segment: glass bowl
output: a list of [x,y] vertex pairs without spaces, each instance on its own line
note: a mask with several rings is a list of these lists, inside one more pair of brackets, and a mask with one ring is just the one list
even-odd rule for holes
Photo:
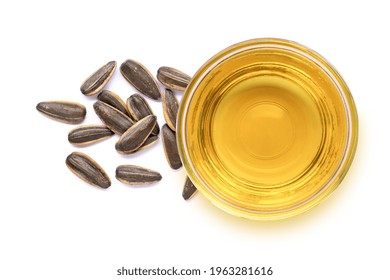
[[357,145],[358,129],[358,119],[355,105],[347,85],[334,67],[316,52],[295,42],[281,39],[265,38],[245,41],[226,48],[207,61],[193,77],[185,92],[180,105],[177,124],[177,141],[180,155],[185,169],[189,177],[198,189],[207,199],[220,208],[232,214],[249,219],[266,220],[286,218],[303,212],[315,206],[333,192],[340,183],[351,165]]

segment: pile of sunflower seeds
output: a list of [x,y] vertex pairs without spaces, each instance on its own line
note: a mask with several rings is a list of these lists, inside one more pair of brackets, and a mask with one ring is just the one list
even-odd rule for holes
[[[147,148],[157,142],[160,128],[156,117],[153,113],[147,101],[142,95],[154,100],[162,100],[162,107],[165,123],[161,129],[163,147],[168,164],[173,169],[179,169],[182,165],[176,142],[176,122],[179,105],[173,90],[184,91],[191,80],[190,76],[174,68],[164,66],[159,68],[156,77],[165,88],[162,92],[157,81],[144,65],[136,61],[128,59],[120,65],[120,71],[122,75],[139,93],[132,94],[125,102],[114,92],[104,89],[116,70],[117,65],[116,61],[111,61],[99,68],[82,83],[80,90],[84,95],[89,96],[97,95],[97,100],[93,106],[95,112],[103,124],[95,124],[81,125],[71,130],[68,135],[68,141],[72,144],[78,146],[85,146],[108,138],[115,134],[121,136],[115,145],[116,151],[121,154],[131,154]],[[74,151],[66,159],[66,165],[73,173],[88,183],[105,189],[111,186],[111,179],[98,163],[89,156],[83,153]],[[37,104],[36,109],[46,116],[58,121],[70,124],[79,124],[84,121],[86,114],[86,109],[84,105],[69,101],[46,101]],[[118,181],[131,185],[146,185],[159,181],[163,178],[159,172],[136,165],[121,165],[116,168],[115,176]],[[187,176],[183,188],[182,196],[186,201],[198,191]]]

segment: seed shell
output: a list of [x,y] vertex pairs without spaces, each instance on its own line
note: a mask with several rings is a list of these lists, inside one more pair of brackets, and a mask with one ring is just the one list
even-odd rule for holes
[[145,66],[138,62],[133,60],[128,59],[120,65],[120,70],[124,78],[135,88],[140,92],[145,95],[152,99],[156,100],[160,99],[161,95],[159,86],[157,82],[153,76]]
[[90,96],[95,94],[101,91],[108,82],[112,76],[115,71],[117,65],[116,61],[111,61],[101,67],[97,70],[83,82],[80,88],[81,92],[85,95]]
[[157,79],[166,87],[173,90],[185,91],[185,90],[189,83],[191,79],[191,77],[183,72],[171,67],[163,66],[158,69],[157,75]]
[[155,182],[160,181],[162,178],[161,174],[153,170],[144,168],[139,166],[131,165],[121,165],[116,168],[116,177],[120,182],[131,185],[144,185],[151,184]]
[[139,151],[147,148],[151,146],[157,142],[159,138],[158,136],[154,135],[150,135],[142,145],[137,151]]
[[82,146],[94,143],[110,137],[114,134],[107,126],[103,125],[97,125],[93,124],[91,125],[85,125],[79,126],[69,132],[68,137],[68,141],[72,144],[80,146]]
[[97,186],[103,188],[107,188],[111,185],[111,181],[106,173],[94,160],[85,154],[80,152],[72,152],[66,159],[66,165],[73,173],[86,182],[92,185]]
[[153,115],[152,109],[150,107],[147,101],[141,95],[136,93],[137,94],[133,94],[127,99],[126,103],[127,109],[131,115],[135,120],[139,120],[146,116],[151,115]]
[[97,99],[117,109],[123,113],[129,116],[130,116],[126,108],[126,105],[122,98],[113,92],[108,90],[103,90],[98,94]]
[[36,109],[43,114],[48,117],[55,120],[66,123],[70,124],[74,124],[81,123],[85,119],[86,113],[86,108],[81,104],[75,102],[63,101],[44,101],[46,102],[41,102],[37,104]]
[[121,135],[134,124],[134,121],[130,119],[131,118],[120,111],[109,105],[101,101],[96,101],[93,106],[95,111],[98,116],[106,126],[116,134]]
[[[139,120],[149,115],[153,115],[153,112],[145,98],[143,97],[139,94],[133,94],[127,99],[126,103],[127,109],[130,114],[135,120]],[[156,121],[156,124],[152,131],[152,134],[157,135],[158,135],[160,130],[159,127],[158,123]]]
[[154,144],[158,141],[159,137],[155,135],[150,135],[140,147],[136,150],[131,153],[131,154],[136,153],[139,151],[146,149]]
[[166,88],[163,92],[162,99],[163,112],[165,120],[168,126],[174,131],[176,131],[176,121],[179,107],[179,103],[174,94],[171,90],[167,89]]
[[197,188],[195,186],[189,178],[187,175],[183,189],[182,195],[185,201],[189,199],[197,192]]
[[181,167],[182,165],[177,146],[176,137],[175,132],[170,129],[167,124],[164,124],[162,128],[162,138],[165,155],[168,162],[168,163],[172,169],[177,169]]
[[129,154],[139,149],[149,136],[152,130],[156,123],[156,116],[152,115],[149,115],[137,122],[126,131],[120,138],[116,144],[115,147],[118,152],[122,154]]

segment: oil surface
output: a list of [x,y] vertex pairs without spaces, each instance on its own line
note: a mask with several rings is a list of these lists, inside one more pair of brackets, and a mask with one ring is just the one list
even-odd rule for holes
[[214,202],[225,208],[234,208],[238,216],[241,212],[265,215],[294,211],[309,202],[318,199],[336,179],[341,180],[343,175],[336,174],[342,164],[348,143],[348,117],[345,101],[340,95],[339,86],[319,61],[307,58],[305,54],[288,48],[276,49],[272,47],[244,51],[220,62],[211,69],[196,86],[196,94],[191,97],[185,119],[186,156],[191,159],[188,173],[199,189]]
[[238,179],[249,184],[265,187],[272,187],[279,186],[287,183],[303,172],[310,165],[318,151],[323,133],[319,114],[314,103],[304,92],[302,88],[297,87],[294,83],[280,77],[267,76],[263,77],[254,77],[241,82],[225,93],[216,107],[212,127],[211,136],[216,154],[227,171]]

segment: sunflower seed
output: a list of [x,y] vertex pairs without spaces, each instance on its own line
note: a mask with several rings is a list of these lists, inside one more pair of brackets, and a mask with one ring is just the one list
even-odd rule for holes
[[86,107],[81,104],[73,102],[65,101],[48,101],[44,102],[37,103],[36,109],[48,117],[53,119],[59,121],[66,123],[73,124],[81,123],[85,119],[86,113]]
[[131,185],[145,185],[153,183],[161,180],[162,178],[161,174],[153,170],[144,168],[139,166],[131,165],[121,165],[116,168],[116,177],[120,182]]
[[136,61],[128,59],[120,65],[120,70],[124,78],[135,88],[140,92],[145,95],[155,100],[160,99],[161,95],[159,86],[158,86],[157,82],[150,72],[143,65]]
[[158,141],[159,137],[155,135],[150,135],[145,141],[138,149],[133,151],[134,152],[132,152],[128,154],[133,154],[145,149],[146,149],[154,144]]
[[83,180],[92,185],[97,186],[103,188],[107,188],[111,185],[111,181],[106,173],[94,160],[85,154],[78,152],[72,152],[66,159],[66,164],[69,169],[76,175]]
[[128,154],[133,152],[140,148],[149,136],[156,122],[156,116],[150,115],[137,122],[126,131],[120,138],[116,144],[115,147],[118,152],[122,154]]
[[109,128],[104,125],[83,125],[77,127],[69,132],[68,136],[68,140],[71,144],[78,145],[83,146],[81,145],[86,145],[100,141],[109,137],[113,135],[114,134]]
[[143,146],[139,147],[137,151],[139,151],[147,148],[151,146],[157,142],[159,138],[158,136],[154,135],[150,135],[142,145]]
[[168,162],[168,163],[172,169],[176,169],[181,168],[182,164],[178,151],[176,140],[175,132],[170,129],[166,123],[162,127],[162,138],[165,155]]
[[[127,109],[130,114],[135,120],[139,120],[149,115],[153,115],[153,113],[149,105],[145,99],[139,94],[133,94],[127,99],[126,103]],[[156,124],[151,134],[158,135],[160,130],[159,127],[158,123],[156,121]]]
[[185,200],[187,200],[189,199],[196,193],[197,189],[187,175],[186,180],[183,189],[182,195]]
[[163,90],[162,100],[163,112],[165,120],[168,126],[174,131],[176,131],[176,121],[179,105],[178,101],[172,91],[168,89]]
[[90,96],[95,94],[101,91],[108,82],[112,76],[115,70],[117,65],[116,61],[110,61],[96,71],[83,82],[80,88],[81,92],[85,95]]
[[103,90],[98,94],[97,99],[115,108],[125,114],[129,116],[130,116],[126,108],[126,105],[124,101],[118,95],[111,91],[107,90]]
[[166,87],[170,89],[175,90],[184,91],[188,85],[191,79],[192,78],[188,75],[174,68],[165,66],[163,66],[158,69],[157,75],[157,79]]
[[107,127],[115,133],[121,136],[127,129],[131,127],[134,123],[129,117],[113,107],[101,101],[96,101],[93,106],[95,111],[98,116]]

